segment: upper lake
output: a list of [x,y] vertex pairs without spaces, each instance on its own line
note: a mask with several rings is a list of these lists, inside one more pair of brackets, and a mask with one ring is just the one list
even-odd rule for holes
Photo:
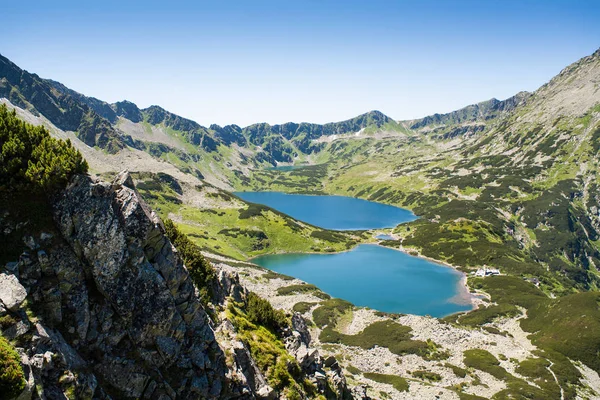
[[277,192],[235,192],[234,194],[246,201],[265,205],[284,213],[294,218],[322,228],[337,230],[358,230],[388,228],[394,227],[400,223],[412,221],[417,218],[411,211],[393,206],[345,196],[288,194]]
[[462,274],[454,269],[392,249],[376,245],[360,245],[351,251],[333,254],[289,254],[260,256],[251,260],[256,264],[285,275],[289,275],[313,284],[332,296],[347,300],[358,306],[365,306],[385,312],[414,314],[441,317],[454,313],[472,309],[469,295],[461,282]]

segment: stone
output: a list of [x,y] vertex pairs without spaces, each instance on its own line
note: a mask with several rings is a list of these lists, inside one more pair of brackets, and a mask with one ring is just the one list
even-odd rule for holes
[[53,275],[54,273],[50,260],[47,254],[44,250],[39,250],[37,253],[38,261],[41,267],[42,273],[43,273],[47,275]]
[[27,236],[23,237],[23,239],[24,244],[31,250],[34,250],[38,248],[39,246],[38,244],[32,236]]
[[19,281],[16,276],[2,273],[0,275],[0,300],[6,308],[12,311],[16,311],[25,299],[27,295],[26,291]]
[[21,363],[23,370],[25,378],[26,384],[22,393],[17,396],[15,400],[29,400],[32,398],[35,387],[35,379],[31,367],[29,358],[23,349],[17,349],[18,352],[21,358]]
[[40,235],[40,239],[42,242],[46,242],[50,240],[55,236],[49,233],[43,232]]
[[3,331],[2,334],[5,337],[10,340],[13,340],[23,335],[29,331],[30,327],[30,323],[25,319],[23,319],[14,324]]
[[181,343],[170,337],[160,336],[156,338],[156,344],[159,352],[167,364],[168,363],[172,363],[178,356],[180,352],[181,348]]
[[18,262],[8,262],[5,266],[6,271],[10,274],[16,275],[18,278],[19,274]]

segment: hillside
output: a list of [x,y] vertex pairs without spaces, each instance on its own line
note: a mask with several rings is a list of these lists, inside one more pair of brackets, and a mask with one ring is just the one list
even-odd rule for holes
[[[330,398],[342,398],[349,394],[341,370],[326,366],[303,333],[306,328],[296,317],[275,310],[266,302],[240,285],[238,277],[208,263],[197,247],[168,220],[163,223],[140,197],[129,174],[124,171],[111,183],[93,179],[84,173],[87,167],[70,143],[52,139],[46,130],[22,123],[3,105],[0,109],[0,138],[3,167],[7,165],[6,150],[20,140],[25,146],[12,170],[0,169],[2,217],[2,242],[11,245],[1,254],[0,289],[0,398],[199,398],[207,399],[295,397],[304,398],[325,395]],[[46,181],[48,170],[63,178]]]
[[[437,114],[414,121],[396,121],[376,111],[343,122],[320,125],[305,123],[234,125],[205,127],[155,106],[143,109],[128,101],[110,104],[77,93],[56,82],[40,79],[2,58],[0,96],[22,119],[47,126],[54,137],[68,138],[89,162],[90,171],[113,183],[109,185],[80,174],[59,195],[31,200],[45,206],[10,209],[20,202],[7,197],[3,204],[15,218],[2,217],[15,246],[3,274],[26,289],[28,300],[4,311],[2,335],[27,327],[16,342],[32,361],[41,358],[35,347],[38,327],[60,333],[60,340],[51,335],[50,353],[82,357],[79,365],[66,356],[64,363],[32,375],[47,390],[69,390],[58,371],[62,368],[88,384],[74,381],[76,390],[86,387],[98,396],[139,397],[151,389],[154,394],[262,398],[287,396],[314,397],[394,398],[595,398],[600,396],[600,312],[597,305],[600,282],[600,210],[598,153],[600,149],[600,50],[570,65],[533,93],[523,92],[503,101],[493,99],[446,114]],[[384,245],[449,264],[467,274],[468,288],[478,296],[476,311],[440,319],[407,315],[391,315],[356,307],[293,278],[278,275],[247,262],[253,256],[270,253],[342,251],[372,240],[372,232],[335,232],[319,229],[264,206],[244,202],[229,192],[235,189],[347,195],[409,208],[421,218],[390,230],[396,239],[383,241]],[[145,289],[174,307],[169,315],[153,308],[142,316],[129,314],[130,295],[114,288],[123,283],[144,302]],[[193,270],[183,248],[210,259],[215,280]],[[81,315],[73,312],[86,297],[94,335],[81,337]],[[123,375],[139,379],[136,393],[127,391],[112,369],[121,359]],[[211,366],[203,376],[194,366],[194,346],[200,346]],[[87,114],[99,122],[83,137],[74,116]],[[208,324],[194,325],[180,306],[201,303],[193,312]],[[501,277],[477,277],[472,273],[482,267],[499,268]],[[118,147],[102,147],[103,139],[87,146],[84,138],[114,137]],[[154,241],[174,243],[178,251],[161,244],[166,254],[156,255]],[[283,163],[300,167],[289,171],[266,168]],[[157,322],[163,330],[147,332],[144,327]],[[168,373],[175,365],[188,381]],[[46,264],[45,254],[66,262]],[[199,336],[206,344],[193,344],[189,336]],[[56,239],[45,242],[40,233],[49,233]],[[56,303],[57,313],[43,307]],[[132,174],[116,174],[126,167]]]

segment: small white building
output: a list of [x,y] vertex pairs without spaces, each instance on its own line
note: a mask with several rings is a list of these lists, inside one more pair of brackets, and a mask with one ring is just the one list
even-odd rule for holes
[[497,269],[484,267],[479,269],[475,272],[475,276],[478,277],[491,276],[496,275],[500,275],[500,271]]

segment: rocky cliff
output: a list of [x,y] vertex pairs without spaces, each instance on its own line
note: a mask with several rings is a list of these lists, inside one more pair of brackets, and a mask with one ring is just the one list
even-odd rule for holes
[[[231,301],[243,302],[247,293],[235,275],[221,271],[213,282],[214,304],[202,304],[199,294],[178,252],[165,235],[162,223],[140,198],[128,173],[122,173],[110,184],[81,175],[75,177],[67,188],[51,202],[55,226],[23,238],[26,248],[17,261],[6,264],[0,275],[0,326],[3,336],[12,341],[20,354],[27,384],[19,399],[40,398],[145,398],[149,399],[204,398],[276,398],[280,393],[271,387],[254,360],[245,342],[237,337],[237,330],[225,317],[216,314]],[[304,349],[298,357],[306,374],[316,380],[315,373],[323,367],[317,352],[308,351],[309,341],[298,332],[298,316],[295,324],[286,334],[291,350]],[[16,228],[7,225],[10,220],[10,210],[5,210],[1,225],[4,230]]]

